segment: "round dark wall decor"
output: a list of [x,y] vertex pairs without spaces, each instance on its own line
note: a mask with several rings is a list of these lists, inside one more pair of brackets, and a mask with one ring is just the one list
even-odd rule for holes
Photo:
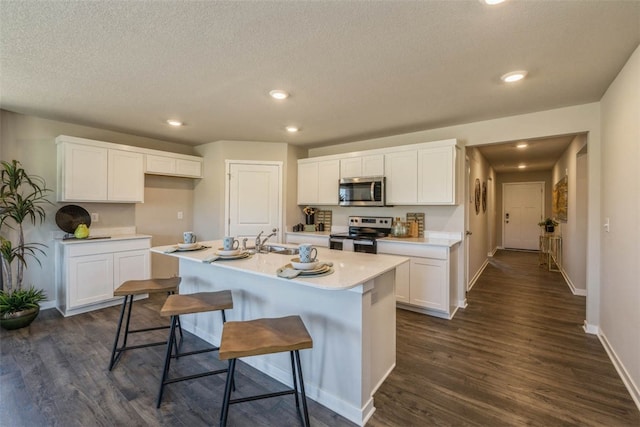
[[487,186],[486,182],[483,182],[482,185],[482,211],[485,212],[486,212],[487,204]]
[[68,233],[74,233],[79,224],[84,223],[88,228],[91,224],[91,215],[83,208],[76,205],[66,205],[58,210],[55,217],[56,223],[60,229]]
[[480,209],[481,197],[481,189],[480,180],[476,178],[475,183],[475,210],[476,214],[479,214]]

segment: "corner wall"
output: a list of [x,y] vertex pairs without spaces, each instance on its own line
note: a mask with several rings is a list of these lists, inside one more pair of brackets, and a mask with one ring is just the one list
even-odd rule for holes
[[[640,46],[634,53],[606,92],[601,102],[602,118],[602,199],[601,205],[603,224],[609,219],[610,228],[608,232],[602,228],[601,270],[602,274],[600,332],[616,366],[640,409],[640,215]],[[593,154],[589,144],[589,158]]]

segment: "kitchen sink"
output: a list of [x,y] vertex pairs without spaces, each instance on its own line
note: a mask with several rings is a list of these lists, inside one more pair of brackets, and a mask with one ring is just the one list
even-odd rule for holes
[[294,247],[294,248],[287,247],[274,245],[267,245],[269,246],[265,246],[265,248],[268,252],[273,253],[284,255],[296,255],[299,253],[299,249]]

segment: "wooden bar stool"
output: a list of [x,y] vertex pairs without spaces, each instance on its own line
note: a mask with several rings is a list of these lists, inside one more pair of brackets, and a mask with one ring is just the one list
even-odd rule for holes
[[[123,282],[114,292],[114,296],[124,296],[122,307],[117,328],[116,334],[109,366],[110,372],[120,358],[124,351],[134,349],[160,345],[164,345],[166,341],[148,343],[137,345],[127,346],[127,341],[129,334],[170,328],[168,325],[132,330],[129,329],[134,296],[145,294],[163,293],[172,294],[178,291],[178,287],[181,281],[181,277],[173,277],[171,278],[158,278],[142,280],[131,280]],[[122,346],[119,345],[123,319],[128,304],[128,309]],[[181,336],[183,331],[179,328]]]
[[[220,420],[220,426],[226,426],[229,407],[232,404],[280,396],[288,394],[294,394],[297,409],[304,426],[310,425],[300,359],[299,350],[313,347],[313,342],[300,316],[288,316],[280,318],[266,318],[247,321],[235,321],[225,323],[223,330],[219,354],[220,360],[230,360],[229,371],[227,378]],[[236,358],[283,352],[290,351],[293,383],[293,389],[277,392],[232,399],[231,394],[236,363]],[[296,375],[296,368],[298,375],[302,399],[303,413],[300,413]]]
[[167,347],[164,366],[157,402],[157,407],[160,406],[165,385],[177,382],[228,372],[227,368],[223,369],[213,370],[191,375],[168,379],[168,375],[170,367],[170,362],[172,357],[179,358],[179,357],[215,351],[220,349],[216,346],[193,351],[180,353],[176,347],[176,353],[172,356],[172,351],[175,341],[175,329],[180,315],[192,314],[206,312],[217,311],[221,311],[223,324],[226,320],[225,309],[233,309],[233,303],[231,291],[226,290],[215,292],[205,292],[179,295],[177,294],[169,296],[162,308],[160,314],[165,317],[171,316],[170,330],[167,342]]

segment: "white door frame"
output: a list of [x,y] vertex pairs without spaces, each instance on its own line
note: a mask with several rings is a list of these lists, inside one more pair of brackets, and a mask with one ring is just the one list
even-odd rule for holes
[[541,219],[546,217],[545,206],[546,206],[545,191],[545,181],[528,181],[526,182],[506,182],[502,183],[502,199],[501,220],[502,238],[501,247],[505,249],[505,197],[505,186],[512,184],[540,184],[542,190],[541,199],[542,203],[541,210]]
[[283,172],[283,161],[266,161],[244,160],[232,160],[226,159],[225,162],[225,215],[224,224],[225,236],[229,235],[230,229],[230,170],[232,164],[242,164],[259,165],[278,166],[278,232],[276,235],[277,241],[275,238],[273,241],[281,242],[283,234]]

